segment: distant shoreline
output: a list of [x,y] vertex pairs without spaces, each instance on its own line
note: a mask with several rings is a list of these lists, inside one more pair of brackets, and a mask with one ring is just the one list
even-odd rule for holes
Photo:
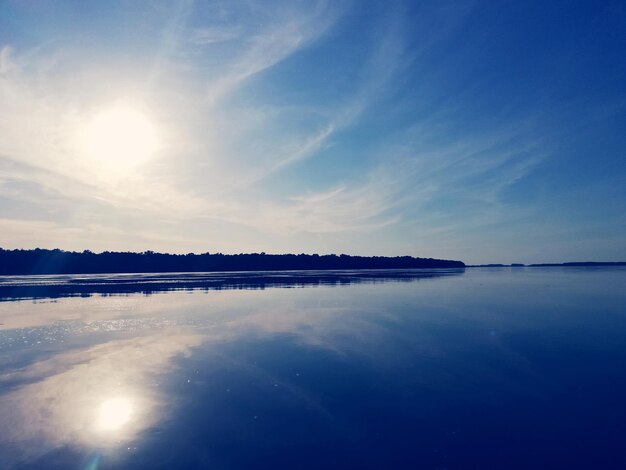
[[148,251],[140,253],[130,252],[109,252],[95,253],[87,250],[82,252],[73,252],[56,249],[7,250],[0,248],[0,275],[79,274],[143,273],[218,272],[273,271],[304,270],[326,271],[335,270],[358,270],[464,268],[465,264],[461,261],[403,256],[393,257],[375,256],[371,257],[328,254],[330,255],[306,254],[271,254],[261,253],[239,254],[206,253],[202,254],[171,254]]
[[546,263],[524,264],[519,263],[507,264],[490,264],[470,265],[466,265],[465,268],[490,267],[593,267],[622,266],[626,266],[626,261],[622,261],[618,262],[576,262],[554,263]]

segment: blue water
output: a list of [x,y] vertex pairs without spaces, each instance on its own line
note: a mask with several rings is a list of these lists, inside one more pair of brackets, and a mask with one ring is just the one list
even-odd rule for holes
[[188,275],[0,277],[0,468],[91,469],[135,468],[209,468],[214,469],[275,468],[626,468],[626,268],[475,268],[466,270],[326,273],[273,273]]

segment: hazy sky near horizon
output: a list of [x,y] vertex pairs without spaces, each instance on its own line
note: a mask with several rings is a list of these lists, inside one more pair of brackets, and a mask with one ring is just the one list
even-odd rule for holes
[[0,1],[0,247],[187,252],[303,252],[425,256],[479,262],[536,262],[626,259],[626,1],[591,1],[172,1]]

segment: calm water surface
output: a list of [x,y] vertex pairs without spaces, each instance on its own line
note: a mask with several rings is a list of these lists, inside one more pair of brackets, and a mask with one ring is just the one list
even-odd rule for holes
[[626,270],[622,268],[506,268],[406,272],[298,273],[8,277],[0,278],[0,468],[91,469],[132,468],[236,469],[243,468],[626,468]]

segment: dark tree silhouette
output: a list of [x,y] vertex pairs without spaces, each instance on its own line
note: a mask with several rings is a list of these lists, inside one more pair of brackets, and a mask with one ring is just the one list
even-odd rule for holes
[[342,255],[274,254],[256,253],[227,255],[222,253],[186,254],[167,254],[148,251],[142,253],[106,251],[98,254],[87,250],[80,252],[70,252],[57,249],[50,250],[37,248],[32,250],[8,250],[0,249],[0,275],[53,274],[122,273],[191,272],[250,271],[305,270],[385,269],[454,268],[465,267],[464,262],[405,256],[395,257],[370,257]]

